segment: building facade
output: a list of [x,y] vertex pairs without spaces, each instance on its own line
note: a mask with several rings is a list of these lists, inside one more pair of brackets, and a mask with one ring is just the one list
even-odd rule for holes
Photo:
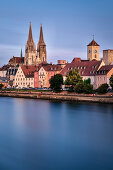
[[63,68],[59,65],[58,65],[46,64],[48,65],[44,65],[40,67],[38,71],[34,73],[34,84],[36,85],[33,85],[37,88],[49,88],[50,86],[49,79],[50,81],[51,77],[57,74],[59,74],[62,69]]
[[30,66],[22,65],[21,67],[20,65],[16,73],[13,86],[16,87],[21,88],[25,87],[26,88],[31,88],[29,87],[34,88],[34,72],[39,68],[35,66]]
[[39,41],[37,47],[37,51],[35,45],[33,38],[31,24],[30,22],[29,34],[27,43],[25,49],[25,55],[24,64],[29,66],[32,65],[39,65],[39,64],[47,61],[46,45],[44,41],[43,34],[42,26],[41,24],[40,33]]
[[99,61],[99,48],[100,46],[96,43],[94,39],[93,38],[92,42],[87,45],[87,60],[91,60],[90,61],[95,59],[95,60]]
[[109,49],[107,50],[103,50],[103,60],[105,64],[105,65],[109,65],[113,63],[113,50]]
[[107,65],[103,66],[99,69],[95,75],[95,87],[94,88],[96,89],[102,85],[102,84],[107,83],[110,87],[110,81],[109,81],[111,76],[113,73],[113,65]]

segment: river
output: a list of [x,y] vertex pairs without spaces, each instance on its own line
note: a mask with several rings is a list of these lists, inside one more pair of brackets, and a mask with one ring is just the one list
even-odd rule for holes
[[25,99],[10,98],[4,97],[0,97],[0,170],[112,170],[113,168],[113,105],[105,104],[93,104],[81,103],[61,102],[49,101],[45,100]]

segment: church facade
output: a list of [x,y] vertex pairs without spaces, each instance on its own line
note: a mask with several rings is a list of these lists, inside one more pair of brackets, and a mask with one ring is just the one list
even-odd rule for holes
[[30,24],[29,33],[27,42],[25,48],[25,52],[24,65],[30,66],[31,65],[37,66],[38,65],[42,63],[46,63],[47,62],[47,58],[46,45],[43,37],[43,33],[42,24],[40,30],[40,35],[39,40],[37,45],[37,49],[36,50],[35,44],[33,38],[32,32],[31,23]]

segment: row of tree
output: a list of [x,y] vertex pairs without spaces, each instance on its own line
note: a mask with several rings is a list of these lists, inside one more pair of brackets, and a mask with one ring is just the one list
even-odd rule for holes
[[[60,92],[63,84],[68,86],[69,90],[69,92],[83,93],[88,94],[93,94],[95,92],[93,88],[93,85],[91,85],[91,81],[90,78],[86,80],[83,81],[82,77],[80,76],[79,71],[80,70],[77,69],[69,71],[66,77],[65,83],[64,81],[63,83],[63,78],[61,74],[57,74],[52,77],[51,76],[50,83],[50,88],[57,92]],[[108,84],[102,84],[96,91],[97,93],[102,94],[106,93],[108,89]],[[113,90],[113,74],[110,79],[110,84]]]

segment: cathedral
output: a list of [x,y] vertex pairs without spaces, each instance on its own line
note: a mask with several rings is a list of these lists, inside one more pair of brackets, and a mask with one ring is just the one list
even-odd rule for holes
[[47,58],[46,45],[44,41],[43,35],[43,31],[42,26],[41,24],[40,33],[39,40],[37,45],[37,49],[36,50],[35,44],[33,38],[32,32],[31,23],[30,24],[29,33],[27,43],[25,49],[25,53],[24,64],[30,66],[28,65],[33,65],[35,66],[40,64],[41,63],[45,63],[47,62]]

